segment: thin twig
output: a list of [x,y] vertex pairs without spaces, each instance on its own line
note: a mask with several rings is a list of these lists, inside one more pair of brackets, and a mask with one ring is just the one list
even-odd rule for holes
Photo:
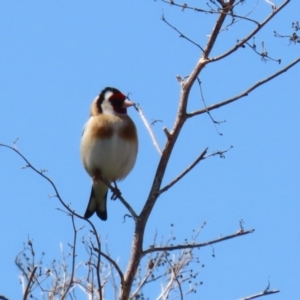
[[[149,268],[149,263],[148,265],[147,272],[139,284],[139,285],[136,289],[131,295],[131,299],[137,299],[134,297],[137,297],[138,293],[142,288],[144,285],[152,281],[148,281],[149,276],[153,273],[153,270],[157,267],[160,262],[160,258],[156,258],[155,261],[155,262],[151,268]],[[160,253],[160,257],[162,256]]]
[[[110,273],[111,273],[109,277],[112,283],[111,283],[114,290],[114,296],[115,300],[117,300],[117,294],[118,288],[116,283],[114,274],[113,270],[114,266],[111,261],[109,261],[110,267]],[[110,255],[107,243],[106,241],[106,251],[109,257],[110,257]],[[123,277],[123,274],[122,275]]]
[[[112,198],[114,199],[118,198],[121,202],[128,210],[131,214],[132,218],[136,221],[137,217],[137,215],[133,208],[131,206],[122,196],[120,192],[117,193],[113,195],[117,198]],[[105,178],[100,175],[102,174],[99,174],[99,179],[105,184],[106,184],[109,189],[113,192],[116,190],[116,187],[113,187],[111,183]]]
[[182,290],[181,285],[177,277],[178,275],[177,271],[175,269],[169,260],[166,254],[165,258],[166,260],[169,264],[172,270],[172,273],[174,273],[174,278],[178,285],[180,293],[180,299],[183,300],[183,294]]
[[145,126],[149,133],[153,143],[156,149],[161,156],[162,154],[162,150],[161,150],[153,132],[151,128],[151,126],[147,120],[140,106],[135,105],[134,107],[138,112]]
[[74,277],[75,271],[75,262],[76,252],[77,234],[77,230],[75,226],[74,214],[70,214],[72,220],[72,224],[74,233],[74,236],[72,250],[72,268],[71,275],[68,286],[63,295],[61,299],[65,299],[68,295],[68,293],[70,289],[73,284]]
[[[168,299],[168,295],[172,286],[174,279],[174,274],[172,271],[171,276],[171,278],[170,278],[168,283],[166,287],[162,290],[161,294],[157,297],[157,300],[161,300],[160,299],[164,300]],[[166,292],[167,294],[165,297]]]
[[219,156],[221,158],[225,158],[225,155],[224,154],[231,150],[233,148],[232,144],[227,150],[218,150],[203,157],[205,158],[202,159],[206,159],[213,156]]
[[[218,134],[222,136],[223,134],[219,132],[218,128],[217,128],[216,124],[218,124],[218,125],[224,122],[227,122],[225,121],[219,122],[215,120],[214,119],[209,111],[207,109],[207,113],[210,118],[211,119]],[[203,92],[201,82],[199,78],[197,76],[197,81],[199,86],[201,98],[205,108],[207,108],[206,102],[205,101]]]
[[281,59],[275,59],[269,56],[268,53],[264,47],[264,42],[262,42],[263,50],[260,54],[260,52],[256,50],[256,46],[255,44],[251,45],[249,42],[245,42],[245,44],[247,44],[254,52],[260,56],[263,61],[266,61],[266,57],[267,58],[271,60],[279,63],[279,64],[281,63]]
[[[212,11],[208,10],[201,9],[199,8],[191,7],[187,5],[185,5],[185,9],[188,9],[200,12],[209,13],[213,13]],[[182,8],[182,4],[176,4],[173,0],[171,4],[178,7]],[[170,4],[170,1],[164,0],[162,0],[162,2]]]
[[295,43],[300,43],[300,38],[295,31],[292,35],[282,35],[278,34],[275,30],[274,32],[274,36],[276,37],[283,38],[289,38],[290,44],[289,42],[289,46],[291,43],[297,44]]
[[186,108],[189,92],[195,81],[204,67],[205,67],[207,63],[211,62],[212,60],[209,56],[214,46],[219,35],[220,31],[230,9],[234,2],[234,0],[228,0],[230,1],[226,2],[226,7],[223,8],[221,15],[220,13],[216,22],[205,48],[203,53],[198,62],[185,83],[182,88],[182,93],[181,97],[185,100],[183,102],[184,104],[184,109],[187,109]]
[[[108,263],[111,263],[116,269],[120,277],[121,285],[122,285],[124,280],[124,276],[118,264],[108,255],[101,251],[100,253],[101,255],[102,256],[110,262]],[[94,247],[94,251],[99,252],[97,248],[96,250]]]
[[275,294],[280,292],[280,290],[273,290],[271,291],[264,291],[260,293],[252,295],[253,296],[244,297],[246,298],[242,298],[239,300],[250,300],[261,297],[269,295]]
[[204,157],[207,152],[208,148],[206,148],[192,164],[184,171],[178,176],[174,179],[168,184],[166,186],[159,190],[159,194],[161,194],[166,191],[179,181],[181,179],[197,165],[200,161],[204,159]]
[[[60,195],[56,186],[52,180],[44,174],[44,171],[40,171],[32,165],[29,161],[22,153],[18,151],[16,147],[12,147],[8,145],[0,143],[0,146],[7,148],[13,151],[19,155],[26,163],[26,167],[28,167],[45,179],[47,181],[48,181],[54,190],[55,191],[55,195],[58,199],[61,204],[66,208],[69,213],[75,216],[80,219],[85,220],[92,228],[94,232],[97,243],[99,249],[101,249],[101,245],[97,231],[93,223],[89,220],[78,214],[67,205],[62,199]],[[100,277],[100,273],[97,273],[97,277],[98,291],[100,299],[101,300],[102,300],[101,281]],[[100,271],[100,254],[97,258],[97,266]]]
[[137,219],[137,215],[136,213],[127,201],[120,195],[116,198],[118,198],[124,206],[128,209],[131,214],[131,215],[135,221]]
[[27,284],[25,292],[23,298],[23,300],[27,300],[30,295],[29,294],[31,290],[31,284],[32,284],[34,279],[34,275],[37,269],[37,265],[36,267],[35,265],[30,275],[30,277]]
[[164,14],[163,14],[161,18],[164,23],[165,21],[165,23],[179,34],[179,37],[183,38],[190,42],[194,45],[201,49],[202,52],[205,50],[198,44],[189,38],[180,31],[175,27],[172,25],[165,19]]
[[[200,8],[194,7],[187,5],[183,8],[185,9],[192,10],[196,12],[199,12],[213,14],[224,14],[224,11],[220,12],[220,10],[215,10],[211,8],[211,10],[205,10]],[[252,22],[258,25],[260,23],[255,20],[247,17],[248,13],[246,16],[242,16],[234,14],[230,12],[231,13],[227,13],[228,16],[232,16],[237,18],[244,19],[244,20]],[[182,5],[174,2],[172,2],[172,5],[182,8]],[[166,3],[170,3],[168,1],[164,0],[162,0],[162,2]],[[241,3],[239,2],[237,2],[233,7]]]
[[186,249],[199,248],[203,247],[217,243],[244,235],[246,235],[254,232],[256,230],[252,229],[250,230],[240,230],[237,232],[233,234],[222,237],[206,242],[201,243],[185,244],[181,244],[173,246],[166,246],[149,248],[149,249],[143,251],[143,256],[149,253],[161,251],[170,251],[182,249]]
[[258,24],[256,29],[255,29],[245,38],[244,38],[241,40],[233,47],[229,50],[222,54],[216,57],[212,58],[210,58],[209,62],[214,62],[228,56],[229,55],[234,52],[238,49],[253,37],[256,33],[262,29],[262,27],[266,25],[274,16],[290,2],[290,0],[284,0],[286,1],[275,10],[262,22]]
[[189,113],[187,113],[187,117],[189,118],[195,116],[195,115],[199,115],[226,105],[235,101],[243,97],[248,96],[250,92],[251,92],[260,86],[273,79],[285,72],[295,65],[300,62],[300,57],[282,69],[268,77],[260,81],[253,85],[245,91],[240,94],[229,99],[216,104],[214,104],[206,108]]
[[271,4],[271,6],[274,12],[275,9],[276,11],[276,5],[270,1],[269,0],[265,0],[270,6]]

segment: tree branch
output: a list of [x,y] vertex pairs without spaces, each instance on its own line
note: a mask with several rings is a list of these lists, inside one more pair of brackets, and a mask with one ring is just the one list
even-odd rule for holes
[[[158,266],[160,262],[160,258],[155,258],[157,259],[149,260],[153,262],[154,260],[153,266],[152,264],[150,268],[150,262],[149,262],[147,270],[147,273],[146,273],[136,289],[132,294],[131,297],[131,299],[138,299],[138,293],[142,288],[144,286],[148,283],[148,279],[151,274],[152,274],[154,269]],[[161,252],[159,255],[162,256]]]
[[23,300],[27,300],[30,295],[29,294],[31,290],[31,284],[34,283],[34,275],[37,269],[37,265],[36,267],[35,265],[30,275],[26,288],[23,298]]
[[[47,181],[48,181],[54,190],[56,195],[55,195],[58,199],[59,201],[68,212],[76,217],[85,221],[91,226],[94,232],[97,244],[99,249],[101,249],[101,245],[97,231],[93,223],[89,220],[78,214],[73,210],[70,209],[69,205],[66,204],[62,199],[55,184],[54,183],[50,178],[45,175],[43,170],[40,171],[33,166],[26,157],[17,150],[15,145],[16,141],[15,140],[14,147],[9,146],[5,144],[0,143],[0,146],[7,148],[13,151],[23,159],[26,163],[26,167],[28,167],[31,169]],[[97,273],[97,277],[98,291],[100,299],[101,300],[102,300],[101,282],[99,273]],[[100,271],[100,254],[97,258],[97,267]]]
[[154,252],[165,251],[170,251],[184,249],[188,249],[206,247],[206,246],[221,242],[234,238],[252,233],[256,230],[253,229],[249,230],[244,230],[240,229],[238,232],[233,234],[222,237],[206,242],[202,243],[184,244],[172,246],[158,247],[149,248],[149,249],[143,251],[143,256],[150,253]]
[[[264,42],[262,42],[263,51],[261,52],[257,51],[256,46],[255,44],[251,45],[249,42],[245,42],[245,44],[247,44],[254,52],[260,56],[263,61],[267,61],[266,57],[267,58],[271,60],[279,63],[279,64],[281,63],[281,59],[275,59],[269,56],[268,53],[264,47]],[[254,36],[253,39],[254,41]]]
[[197,165],[200,161],[204,159],[204,157],[207,152],[208,148],[206,148],[200,155],[187,169],[174,179],[168,184],[163,188],[159,190],[159,195],[166,191],[179,181],[181,179]]
[[167,285],[162,291],[160,295],[157,298],[157,300],[164,300],[168,299],[168,295],[171,289],[173,282],[175,278],[173,277],[175,276],[174,272],[171,272],[171,276]]
[[156,149],[161,156],[162,154],[162,152],[159,145],[151,128],[151,126],[147,120],[140,106],[134,105],[135,108],[138,112],[145,126],[149,133],[153,143]]
[[260,293],[252,295],[253,296],[249,296],[245,298],[241,298],[240,300],[249,300],[265,296],[275,294],[280,292],[280,290],[274,290],[270,291],[264,291]]
[[[220,14],[220,8],[217,10],[212,9],[210,10],[206,10],[195,7],[194,7],[187,5],[183,8],[185,9],[192,10],[198,12],[214,14]],[[249,16],[249,12],[246,16],[242,16],[234,14],[231,9],[231,12],[227,13],[228,16],[237,17],[235,18],[243,19],[247,21],[255,23],[257,25],[259,25],[259,22],[253,19],[247,17],[248,14]],[[178,4],[173,1],[172,0],[172,5],[182,8],[182,4]],[[241,4],[242,1],[238,1],[238,2],[233,5],[232,4],[232,9],[238,5]],[[170,2],[165,0],[162,0],[162,2],[171,4],[170,3]]]
[[174,279],[177,283],[179,288],[180,294],[180,299],[183,300],[183,294],[181,286],[181,284],[178,279],[178,275],[179,275],[175,267],[173,267],[166,254],[165,260],[166,258],[166,260],[170,266],[173,274],[174,274]]
[[[115,261],[108,255],[101,251],[100,254],[102,256],[106,259],[114,266],[120,277],[121,285],[123,284],[124,278],[123,272],[121,270],[119,266],[116,261]],[[93,249],[98,252],[100,252],[96,249]]]
[[[225,121],[217,121],[212,117],[211,113],[207,110],[207,113],[209,117],[213,123],[216,131],[218,134],[222,136],[223,134],[218,130],[217,125],[221,124],[222,123],[227,122]],[[201,99],[203,103],[205,108],[207,108],[206,101],[205,101],[203,92],[201,82],[199,78],[197,78],[197,80],[199,87],[200,91]]]
[[291,1],[289,0],[285,0],[285,2],[281,5],[268,16],[262,23],[258,24],[256,29],[251,32],[247,37],[241,40],[232,48],[219,56],[212,58],[207,62],[210,62],[208,63],[217,61],[229,55],[234,52],[248,41],[259,31],[282,9]]
[[292,67],[298,63],[300,62],[300,57],[282,69],[268,77],[260,81],[253,85],[245,91],[240,94],[222,102],[215,104],[212,105],[203,109],[192,112],[187,114],[188,118],[205,113],[208,111],[210,111],[226,105],[235,101],[243,97],[248,96],[248,94],[260,86],[273,79],[283,73],[287,71]]
[[75,226],[74,215],[72,214],[70,214],[72,220],[72,224],[74,233],[74,236],[72,250],[72,269],[70,278],[69,283],[66,290],[65,291],[61,299],[65,299],[67,296],[70,289],[73,284],[74,277],[75,271],[75,262],[76,252],[77,234],[77,230]]
[[[199,12],[209,13],[213,13],[214,12],[210,10],[206,10],[194,7],[190,7],[189,5],[185,5],[184,9],[188,9],[193,10]],[[181,4],[177,4],[172,0],[171,2],[171,6],[172,5],[182,8],[184,6]],[[170,4],[170,0],[166,1],[168,0],[162,0],[162,2],[169,4]]]
[[160,188],[166,169],[169,160],[173,149],[183,125],[187,118],[186,111],[189,93],[200,72],[204,67],[208,59],[208,57],[214,45],[223,23],[234,1],[235,0],[230,0],[226,2],[222,11],[217,20],[211,36],[203,52],[199,61],[196,65],[190,76],[188,77],[187,81],[182,83],[177,116],[172,130],[169,135],[159,163],[157,169],[149,195],[140,215],[137,220],[135,228],[135,233],[133,241],[130,260],[124,278],[124,283],[121,290],[120,296],[120,300],[126,300],[129,298],[130,292],[136,271],[138,267],[143,254],[143,241],[146,224],[150,214],[159,195]]
[[[99,174],[99,179],[105,184],[106,184],[109,189],[115,194],[112,196],[116,198],[112,198],[113,200],[118,199],[120,200],[123,205],[127,208],[131,215],[134,220],[136,221],[137,217],[137,215],[133,208],[131,206],[122,196],[119,190],[115,187],[113,187],[111,183],[105,178],[100,175],[102,174]],[[117,192],[114,191],[118,190],[117,191]]]
[[164,14],[163,14],[161,19],[169,26],[179,34],[179,37],[186,39],[188,41],[199,48],[203,53],[204,49],[201,46],[189,38],[180,31],[175,27],[172,25],[165,19]]

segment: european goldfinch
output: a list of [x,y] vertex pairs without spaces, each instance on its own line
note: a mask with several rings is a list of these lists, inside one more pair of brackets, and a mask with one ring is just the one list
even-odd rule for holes
[[135,163],[138,149],[138,144],[137,131],[134,123],[127,114],[127,108],[135,104],[128,100],[126,96],[117,89],[110,87],[106,87],[95,99],[91,106],[90,117],[84,128],[81,141],[81,156],[84,167],[87,172],[92,179],[92,189],[89,202],[84,217],[89,219],[95,212],[101,220],[107,220],[107,209],[106,207],[108,187],[100,178],[106,179],[109,183],[124,179],[132,169]]

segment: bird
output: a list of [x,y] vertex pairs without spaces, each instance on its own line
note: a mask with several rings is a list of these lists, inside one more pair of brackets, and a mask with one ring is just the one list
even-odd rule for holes
[[136,104],[131,101],[121,92],[117,89],[112,87],[105,87],[92,103],[90,111],[90,117],[84,127],[82,135],[80,148],[82,162],[85,169],[88,174],[92,179],[92,187],[89,202],[84,217],[86,219],[90,218],[95,212],[100,219],[104,221],[107,220],[107,202],[108,186],[102,181],[105,180],[109,183],[114,183],[125,178],[134,167],[138,150],[138,139],[136,126],[127,113],[127,108]]

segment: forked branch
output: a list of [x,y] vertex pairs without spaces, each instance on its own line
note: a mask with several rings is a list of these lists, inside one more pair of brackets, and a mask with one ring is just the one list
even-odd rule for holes
[[254,36],[258,32],[276,15],[291,1],[289,0],[285,0],[279,7],[272,11],[272,12],[263,22],[259,23],[255,29],[247,36],[239,41],[236,45],[229,50],[222,54],[218,56],[217,57],[211,58],[209,62],[214,62],[226,57],[234,52],[239,48],[241,47]]
[[[141,213],[136,220],[135,233],[132,247],[130,260],[124,278],[124,283],[121,289],[120,295],[120,299],[124,300],[129,298],[132,285],[141,260],[145,253],[149,253],[155,251],[165,251],[160,248],[150,249],[143,251],[143,242],[145,229],[148,219],[156,201],[161,192],[161,186],[168,163],[175,144],[183,126],[186,120],[194,114],[187,114],[186,110],[190,91],[202,70],[208,63],[225,57],[233,52],[246,42],[277,14],[290,0],[287,0],[262,23],[258,25],[256,29],[247,37],[232,49],[215,59],[210,59],[210,54],[215,44],[226,18],[230,13],[236,0],[230,0],[223,3],[214,27],[208,41],[198,62],[185,81],[180,82],[181,86],[181,91],[179,99],[178,111],[176,117],[172,130],[168,132],[165,146],[156,171],[151,189],[147,200],[143,208]],[[221,238],[211,242],[212,243],[219,242],[234,237],[253,232],[241,231],[232,236]],[[179,179],[175,179],[174,183],[170,182],[170,187],[187,173],[183,172]],[[190,245],[192,247],[202,247],[206,244],[198,244],[198,246]],[[188,247],[185,245],[180,245],[178,249]],[[176,248],[172,247],[166,249],[175,250]],[[183,5],[183,10],[188,5]],[[276,76],[270,76],[270,80]],[[257,86],[261,85],[263,83],[258,83]],[[235,100],[230,100],[228,104]],[[206,112],[210,109],[203,110]],[[193,115],[200,114],[198,112]],[[192,164],[191,169],[194,167]],[[285,71],[284,69],[281,73]]]

